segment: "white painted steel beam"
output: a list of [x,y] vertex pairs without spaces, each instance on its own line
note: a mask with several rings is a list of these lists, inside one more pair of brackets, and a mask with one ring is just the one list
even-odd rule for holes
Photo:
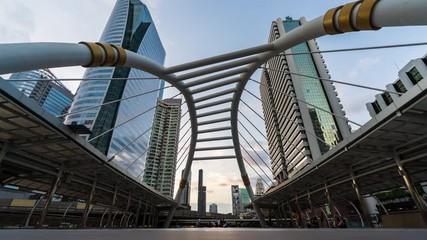
[[194,158],[194,161],[198,161],[211,160],[215,160],[228,159],[232,159],[237,157],[233,155],[226,155],[224,156],[219,156],[197,157]]
[[165,73],[176,73],[178,72],[205,66],[234,59],[240,58],[251,55],[261,53],[267,51],[273,50],[273,45],[271,44],[266,44],[262,45],[237,51],[216,56],[187,63],[167,68]]
[[218,128],[212,128],[201,130],[199,130],[198,134],[208,133],[213,132],[217,132],[231,130],[231,127],[222,127]]
[[196,148],[196,152],[199,151],[208,151],[219,150],[230,149],[234,149],[234,146],[230,145],[231,146],[226,146],[210,147],[200,148]]
[[237,67],[247,64],[255,62],[259,59],[255,56],[247,58],[238,60],[230,62],[205,68],[201,70],[194,71],[189,73],[183,74],[177,77],[176,80],[179,81],[185,80],[205,75],[218,72]]
[[221,73],[202,78],[185,83],[184,86],[188,88],[203,84],[217,80],[224,79],[228,77],[234,76],[248,71],[248,68],[246,67],[238,67],[240,68],[235,68],[230,70],[221,72]]
[[224,99],[216,101],[210,102],[208,103],[195,106],[195,109],[198,110],[211,107],[216,106],[218,106],[222,104],[232,102],[233,98],[224,98]]
[[230,88],[232,89],[229,89],[214,93],[198,98],[193,101],[196,103],[208,100],[221,96],[232,93],[236,92],[236,89],[234,88]]
[[200,118],[214,115],[222,113],[230,112],[231,110],[231,108],[223,108],[225,109],[220,109],[213,111],[202,113],[198,114],[197,117],[198,118]]
[[216,123],[229,121],[232,119],[230,118],[220,118],[218,119],[209,120],[205,121],[199,122],[198,123],[199,126],[211,124]]
[[233,139],[232,136],[222,136],[224,137],[220,137],[206,138],[202,138],[197,140],[197,142],[209,142],[216,141],[229,140]]
[[191,93],[194,94],[200,93],[206,91],[221,87],[238,82],[240,79],[241,81],[240,77],[235,77],[237,78],[233,78],[226,80],[222,81],[212,84],[198,88],[191,90]]

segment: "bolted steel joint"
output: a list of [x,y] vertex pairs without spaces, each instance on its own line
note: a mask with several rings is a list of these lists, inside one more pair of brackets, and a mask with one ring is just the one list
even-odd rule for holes
[[127,58],[125,50],[121,47],[114,45],[106,43],[102,43],[96,42],[97,43],[85,42],[80,42],[78,43],[84,45],[89,48],[91,52],[92,58],[91,62],[83,67],[89,67],[112,66],[123,66],[125,63]]

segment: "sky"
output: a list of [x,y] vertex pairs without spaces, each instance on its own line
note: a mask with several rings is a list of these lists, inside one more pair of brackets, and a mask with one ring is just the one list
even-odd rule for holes
[[[149,8],[166,51],[166,59],[165,66],[171,66],[266,43],[272,21],[278,18],[292,17],[296,19],[303,16],[310,20],[325,13],[329,9],[348,2],[340,0],[232,0],[218,0],[214,1],[200,0],[148,0],[144,2]],[[0,0],[0,43],[35,42],[63,42],[98,41],[116,0]],[[385,85],[397,79],[397,73],[409,60],[421,57],[427,53],[427,46],[351,52],[329,53],[323,55],[332,79],[385,89]],[[197,209],[197,169],[204,169],[204,182],[207,187],[207,204],[216,203],[220,212],[226,213],[231,212],[231,195],[230,184],[243,186],[235,159],[224,161],[194,162],[192,169],[192,187],[191,200],[193,209]],[[328,50],[407,43],[426,42],[427,27],[400,27],[383,29],[379,31],[350,33],[341,35],[327,36],[317,39],[321,50]],[[378,92],[336,84],[339,96],[349,119],[362,124],[370,119],[365,103],[374,100],[374,96]],[[80,67],[50,69],[59,78],[81,78],[85,70]],[[262,114],[261,103],[244,94],[244,100],[250,102],[258,112]],[[252,145],[264,161],[269,162],[268,157],[261,148],[252,141]],[[243,106],[241,110],[254,122],[259,120],[255,114]],[[257,177],[250,167],[246,166],[253,188]],[[250,130],[266,149],[266,142],[250,127]],[[74,92],[78,86],[78,82],[64,82]],[[247,89],[258,94],[259,85],[251,84]],[[268,168],[256,160],[271,179]],[[165,97],[174,95],[174,90],[165,92]],[[258,71],[252,78],[259,80]],[[182,166],[177,172],[178,177],[181,172]],[[263,131],[263,124],[258,125]]]

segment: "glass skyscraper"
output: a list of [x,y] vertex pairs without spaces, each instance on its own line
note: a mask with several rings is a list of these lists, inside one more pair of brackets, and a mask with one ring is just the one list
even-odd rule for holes
[[[58,81],[55,75],[47,69],[38,69],[29,71],[14,73],[9,77],[9,83],[17,88],[30,98],[35,100],[39,105],[53,115],[57,116],[66,113],[70,106],[73,100],[74,96],[60,81]],[[22,79],[26,81],[18,81]],[[35,81],[27,81],[33,79]],[[42,81],[37,81],[38,78]],[[51,81],[44,81],[46,80],[53,80]]]
[[181,107],[181,99],[166,99],[158,101],[152,129],[145,171],[143,179],[145,183],[165,195],[172,197],[174,189],[178,142],[179,138]]
[[[310,54],[310,52],[319,51],[316,40],[311,40],[304,43],[299,44],[269,60],[264,67],[261,82],[269,87],[262,86],[260,87],[270,152],[270,159],[274,177],[279,183],[296,173],[328,151],[351,132],[347,122],[342,119],[345,115],[334,87],[331,82],[322,81],[317,78],[330,79],[328,71],[320,54]],[[284,22],[280,19],[273,22],[270,33],[269,42],[273,41],[305,23],[305,19],[295,20],[288,18]]]
[[[92,132],[87,138],[89,142],[109,157],[113,157],[117,164],[126,169],[134,176],[141,176],[145,167],[145,161],[154,113],[157,100],[162,98],[163,90],[158,90],[164,86],[164,81],[159,79],[149,80],[138,80],[134,78],[155,78],[155,76],[145,72],[125,67],[104,67],[87,69],[83,78],[92,80],[88,81],[82,81],[78,89],[75,100],[71,106],[70,113],[75,112],[104,103],[152,91],[139,97],[95,108],[68,116],[65,124],[85,124]],[[100,40],[102,42],[113,44],[142,55],[160,64],[164,65],[165,52],[150,14],[146,6],[138,0],[117,0]],[[122,80],[108,80],[112,78],[119,78]],[[90,140],[102,134],[104,134],[100,137]]]
[[242,209],[244,212],[244,207],[250,204],[251,202],[248,192],[246,188],[240,188],[240,192],[242,201]]

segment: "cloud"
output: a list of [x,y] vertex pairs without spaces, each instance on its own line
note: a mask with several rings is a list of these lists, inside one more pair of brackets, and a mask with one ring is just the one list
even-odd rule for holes
[[259,144],[264,148],[261,148],[253,139],[252,141],[248,140],[249,139],[245,137],[248,142],[247,144],[243,139],[243,143],[242,154],[243,156],[248,162],[253,163],[255,162],[261,165],[266,165],[266,163],[269,167],[269,156],[264,150],[268,151],[268,147],[266,146],[266,142],[259,142]]
[[25,41],[27,42],[31,40],[31,35],[35,30],[35,24],[33,12],[19,1],[14,1],[0,0],[0,6],[4,9],[8,9],[3,11],[0,15],[0,42],[10,42]]
[[381,58],[379,57],[366,57],[359,60],[357,66],[348,73],[348,77],[351,79],[356,79],[359,73],[362,73],[367,71],[373,68],[373,67],[381,62]]

